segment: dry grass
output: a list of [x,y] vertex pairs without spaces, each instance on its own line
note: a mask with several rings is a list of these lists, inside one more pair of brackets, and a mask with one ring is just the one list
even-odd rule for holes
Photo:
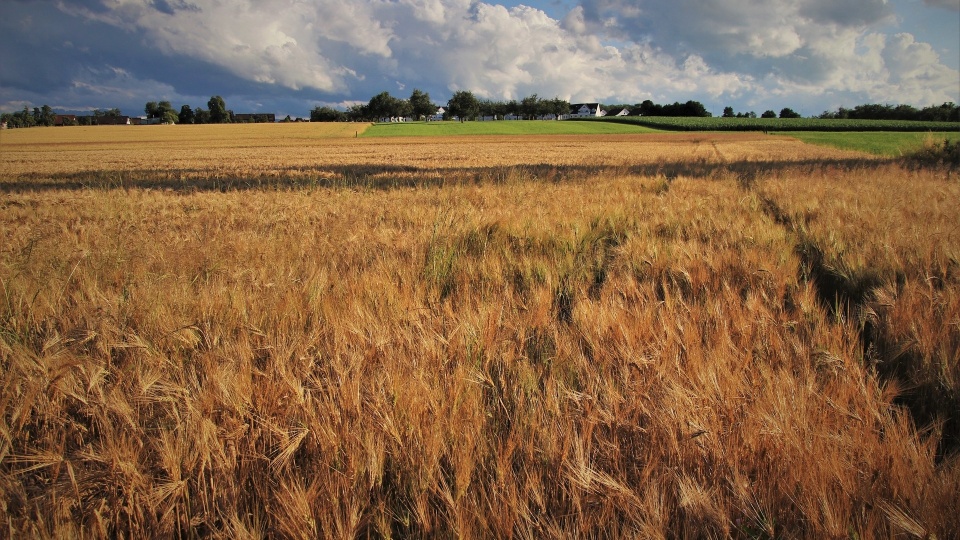
[[[10,536],[417,537],[505,538],[649,537],[953,537],[960,534],[960,465],[955,454],[938,454],[940,427],[918,429],[910,410],[897,404],[914,380],[875,368],[875,353],[864,349],[863,323],[825,305],[802,246],[815,244],[829,262],[859,257],[880,276],[906,276],[896,303],[912,323],[878,312],[877,330],[892,340],[916,339],[955,353],[955,321],[930,304],[899,301],[913,281],[956,297],[950,260],[957,252],[956,182],[939,173],[860,164],[780,139],[575,140],[559,137],[548,140],[390,141],[396,175],[464,175],[448,182],[382,189],[327,187],[207,191],[201,178],[174,192],[138,188],[94,189],[45,184],[42,175],[3,173],[11,187],[0,198],[0,520]],[[387,180],[391,169],[352,139],[268,150],[261,171],[280,171],[281,155],[313,155],[376,168]],[[921,220],[945,228],[933,245],[909,241],[910,221]],[[872,229],[877,206],[915,212]],[[943,325],[947,335],[901,338],[897,332]],[[878,303],[890,290],[885,277],[867,299]],[[939,286],[918,276],[946,264]],[[4,164],[27,160],[26,151],[3,151]],[[912,189],[891,191],[887,185],[907,175]],[[197,158],[196,170],[209,172],[212,157]]]

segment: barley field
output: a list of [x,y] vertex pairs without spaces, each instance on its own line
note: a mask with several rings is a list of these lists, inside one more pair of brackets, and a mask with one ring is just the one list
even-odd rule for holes
[[756,133],[363,138],[358,124],[51,128],[0,133],[0,536],[12,538],[957,538],[960,530],[960,180],[950,167],[928,167]]

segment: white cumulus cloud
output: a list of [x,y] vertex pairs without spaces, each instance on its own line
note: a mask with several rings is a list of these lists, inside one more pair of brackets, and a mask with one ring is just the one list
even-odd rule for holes
[[[764,96],[817,95],[840,91],[870,100],[924,103],[957,99],[958,72],[942,64],[933,48],[909,34],[886,35],[879,29],[894,19],[888,0],[669,0],[584,0],[559,19],[535,8],[469,0],[147,0],[85,0],[60,4],[61,10],[141,34],[146,46],[172,56],[181,55],[214,65],[248,81],[298,90],[306,89],[355,98],[355,93],[418,87],[449,92],[469,88],[481,97],[517,99],[533,93],[575,100],[639,101],[643,99],[740,98],[761,101]],[[951,7],[954,0],[926,0]]]

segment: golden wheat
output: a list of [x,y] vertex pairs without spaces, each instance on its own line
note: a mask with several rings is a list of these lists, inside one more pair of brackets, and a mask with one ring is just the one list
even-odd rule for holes
[[[859,260],[884,277],[860,308],[889,301],[899,306],[874,325],[885,339],[950,352],[952,319],[933,303],[900,300],[917,277],[944,267],[937,295],[957,296],[950,262],[958,247],[955,183],[936,171],[910,171],[775,138],[698,136],[657,139],[549,138],[377,141],[348,138],[277,144],[225,136],[221,146],[164,170],[198,171],[179,191],[137,188],[154,181],[119,144],[102,147],[130,177],[126,190],[64,184],[69,158],[39,174],[5,171],[0,226],[0,502],[0,517],[12,536],[393,537],[865,537],[958,535],[960,461],[943,447],[942,424],[920,425],[900,401],[914,380],[876,369],[860,319],[829,308],[803,246],[820,247],[828,264]],[[287,157],[303,166],[361,166],[386,182],[304,187],[284,172]],[[253,190],[204,184],[224,156],[236,156],[230,174],[277,173],[277,182]],[[922,219],[943,229],[933,245],[909,241]],[[27,144],[3,153],[4,164],[29,162]],[[905,216],[873,229],[884,204]],[[896,300],[886,300],[899,272],[908,277]],[[104,171],[80,150],[75,167]],[[888,186],[909,175],[909,196]],[[422,181],[390,183],[405,174]]]

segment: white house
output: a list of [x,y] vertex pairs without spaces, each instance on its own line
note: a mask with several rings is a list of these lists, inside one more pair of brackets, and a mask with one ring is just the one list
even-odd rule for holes
[[438,107],[438,108],[435,114],[427,118],[428,121],[443,121],[443,116],[447,111],[442,107]]
[[606,113],[601,107],[599,103],[587,103],[583,104],[572,104],[569,117],[573,118],[592,117],[601,117],[606,115]]
[[616,116],[620,117],[621,116],[629,116],[630,112],[629,109],[625,108],[623,109],[614,116]]

